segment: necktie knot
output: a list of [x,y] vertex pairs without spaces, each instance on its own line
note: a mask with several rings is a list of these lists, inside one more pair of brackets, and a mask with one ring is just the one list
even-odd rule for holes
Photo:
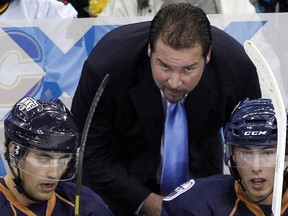
[[[168,127],[172,127],[177,128],[178,125],[181,128],[187,127],[186,114],[184,106],[182,102],[177,102],[179,103],[168,103],[166,117],[165,125]],[[177,130],[173,132],[176,132],[180,130],[180,129]]]

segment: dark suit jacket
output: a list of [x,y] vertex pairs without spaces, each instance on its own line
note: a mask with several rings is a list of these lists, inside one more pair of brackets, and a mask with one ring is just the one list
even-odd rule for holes
[[[122,212],[118,215],[128,215],[135,211],[151,191],[158,191],[155,187],[157,171],[160,160],[160,149],[162,132],[164,124],[164,117],[160,91],[154,82],[151,73],[150,60],[147,54],[147,45],[150,22],[145,22],[120,27],[107,34],[94,48],[84,65],[80,80],[72,104],[72,110],[76,122],[82,131],[90,105],[100,83],[106,74],[110,73],[110,79],[96,109],[90,129],[85,150],[83,182],[97,192],[113,209],[118,207]],[[223,150],[219,134],[219,130],[229,118],[231,112],[240,100],[246,97],[257,98],[261,96],[257,73],[254,66],[246,55],[242,46],[231,37],[219,29],[212,27],[212,55],[210,63],[206,65],[204,73],[197,87],[186,97],[185,106],[187,115],[189,135],[189,153],[191,177],[196,178],[221,173],[223,168]]]

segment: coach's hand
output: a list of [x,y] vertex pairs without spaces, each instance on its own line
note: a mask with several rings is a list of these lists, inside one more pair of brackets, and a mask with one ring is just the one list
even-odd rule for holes
[[146,216],[160,216],[162,204],[164,197],[154,193],[150,193],[148,197],[144,200],[141,210],[141,213]]

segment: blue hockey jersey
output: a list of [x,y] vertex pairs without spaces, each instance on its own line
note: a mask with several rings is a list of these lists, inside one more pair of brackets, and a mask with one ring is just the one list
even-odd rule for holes
[[[21,216],[25,215],[34,216],[57,216],[74,215],[74,205],[75,201],[76,187],[75,183],[69,182],[60,182],[57,187],[50,200],[31,205],[28,207],[23,206],[20,202],[19,203],[16,199],[6,186],[6,185],[3,179],[0,179],[0,215],[10,215]],[[111,216],[113,215],[101,198],[90,189],[88,187],[82,186],[81,196],[81,216]]]
[[[166,197],[163,202],[162,209],[162,216],[174,216],[178,215],[185,216],[254,216],[263,216],[267,215],[271,216],[271,205],[260,205],[252,203],[242,191],[239,185],[231,175],[217,175],[209,177],[195,180],[192,179],[174,190],[175,191]],[[288,216],[288,193],[287,189],[283,196],[282,215]]]

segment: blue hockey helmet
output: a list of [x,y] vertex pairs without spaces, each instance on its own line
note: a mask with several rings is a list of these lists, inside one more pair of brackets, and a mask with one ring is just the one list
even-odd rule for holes
[[79,133],[77,127],[72,119],[72,114],[59,99],[53,99],[49,101],[44,101],[36,100],[30,97],[25,97],[13,107],[7,118],[4,120],[6,144],[8,140],[10,140],[28,148],[47,151],[71,153],[75,153],[79,145]]
[[[72,118],[72,115],[63,103],[63,102],[58,99],[54,99],[47,101],[36,100],[30,97],[25,97],[14,105],[4,122],[5,140],[6,152],[5,157],[8,162],[11,162],[11,153],[13,160],[13,164],[17,166],[22,157],[26,155],[27,150],[31,149],[34,151],[43,151],[57,153],[64,153],[71,156],[71,159],[65,173],[62,177],[63,180],[71,179],[75,174],[77,170],[78,154],[80,146],[79,135],[78,129]],[[13,154],[9,150],[8,146],[11,141],[17,146],[17,150]]]
[[227,145],[243,145],[247,146],[262,145],[277,145],[277,124],[274,109],[272,103],[270,99],[260,99],[252,100],[246,99],[241,101],[231,114],[230,120],[225,127],[224,131],[225,143]]

